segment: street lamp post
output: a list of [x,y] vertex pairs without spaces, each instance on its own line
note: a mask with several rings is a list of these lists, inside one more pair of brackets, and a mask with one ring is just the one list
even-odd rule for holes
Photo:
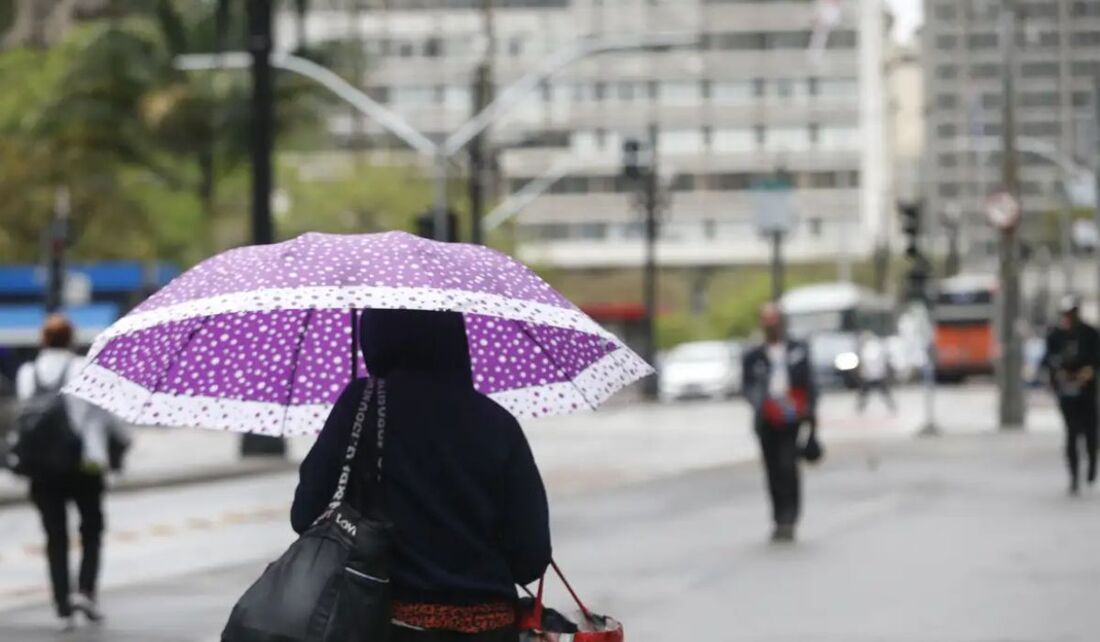
[[[467,121],[438,145],[419,132],[400,115],[384,106],[325,67],[299,56],[277,53],[271,55],[271,65],[309,78],[322,85],[400,138],[421,155],[431,159],[433,164],[435,234],[438,239],[448,239],[447,194],[447,165],[450,159],[493,123],[505,116],[544,82],[577,61],[590,56],[623,51],[660,51],[697,45],[698,37],[694,35],[667,34],[642,37],[586,37],[548,57],[543,63],[508,86],[483,109]],[[232,52],[223,54],[189,54],[176,57],[176,67],[185,70],[209,70],[249,67],[252,61],[248,53]]]
[[[1001,321],[999,329],[1001,350],[1001,366],[998,373],[999,383],[999,424],[1003,430],[1022,429],[1025,421],[1022,373],[1022,347],[1019,334],[1020,300],[1019,242],[1016,225],[1002,226],[1000,260]],[[1003,54],[1002,93],[1002,190],[1019,204],[1019,175],[1016,134],[1015,86],[1016,36],[1018,29],[1018,16],[1014,0],[1004,0],[1001,13],[1001,35]]]

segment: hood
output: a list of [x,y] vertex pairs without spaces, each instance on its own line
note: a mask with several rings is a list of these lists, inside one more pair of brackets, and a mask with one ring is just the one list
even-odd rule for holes
[[384,377],[397,370],[409,370],[446,375],[472,385],[471,366],[464,320],[461,313],[395,309],[367,309],[362,312],[359,326],[361,350],[368,370],[372,375]]

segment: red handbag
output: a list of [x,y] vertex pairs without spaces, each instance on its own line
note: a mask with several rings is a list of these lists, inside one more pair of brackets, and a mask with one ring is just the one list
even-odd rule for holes
[[624,642],[624,632],[621,624],[612,618],[592,613],[580,599],[556,563],[552,561],[551,566],[579,607],[579,616],[583,621],[577,624],[578,631],[574,632],[553,631],[545,629],[543,595],[545,576],[539,580],[536,596],[524,588],[534,600],[532,607],[517,614],[517,627],[521,632],[521,640],[528,642],[543,640],[555,642]]

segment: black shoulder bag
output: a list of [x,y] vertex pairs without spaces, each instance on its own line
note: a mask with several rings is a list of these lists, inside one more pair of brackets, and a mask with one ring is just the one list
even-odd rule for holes
[[[346,501],[347,489],[372,394],[377,394],[377,458],[375,462],[375,482],[381,484],[382,458],[386,426],[386,394],[384,381],[371,379],[357,410],[337,488],[329,508],[280,558],[271,564],[236,604],[221,637],[222,642],[381,642],[387,639],[391,618],[389,563],[391,540],[388,523],[381,518],[363,516]],[[380,516],[381,490],[379,485],[371,496],[376,498],[370,512]]]

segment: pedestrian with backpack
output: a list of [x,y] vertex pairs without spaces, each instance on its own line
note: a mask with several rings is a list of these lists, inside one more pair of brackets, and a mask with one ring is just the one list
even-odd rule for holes
[[[42,329],[42,348],[36,359],[20,367],[16,379],[16,394],[21,403],[17,416],[15,440],[7,462],[14,472],[29,479],[31,499],[39,513],[46,537],[46,549],[55,606],[64,631],[75,628],[74,614],[80,613],[93,622],[104,618],[95,600],[104,527],[103,500],[106,473],[113,463],[121,467],[119,454],[128,444],[128,438],[109,413],[84,401],[60,394],[63,386],[83,369],[83,361],[72,349],[74,328],[64,316],[55,314],[47,318]],[[71,593],[67,507],[70,502],[76,505],[79,514],[82,555],[76,593]]]

